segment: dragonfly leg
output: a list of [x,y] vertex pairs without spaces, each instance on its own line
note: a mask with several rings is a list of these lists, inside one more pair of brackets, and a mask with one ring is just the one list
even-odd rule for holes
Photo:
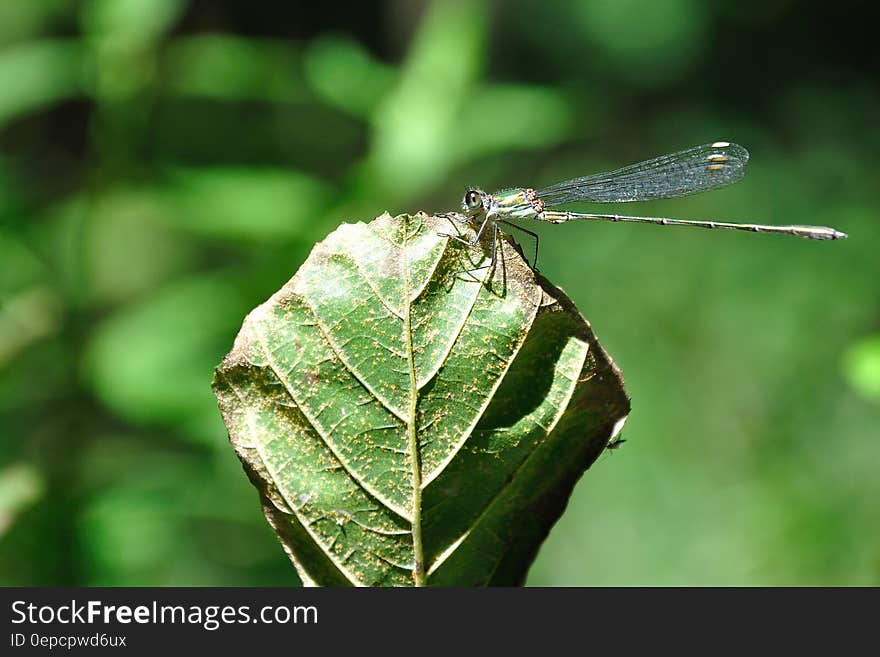
[[473,247],[477,246],[489,219],[489,215],[487,213],[484,220],[475,234],[473,239],[469,241],[456,235],[444,233],[438,233],[438,236],[448,237],[467,245]]
[[493,228],[492,255],[490,264],[490,268],[494,271],[495,266],[497,262],[497,255],[498,237],[499,229],[496,221],[492,223]]
[[533,270],[537,272],[537,261],[539,249],[539,235],[536,233],[510,222],[503,220],[499,220],[501,223],[521,231],[531,236],[535,241],[534,257],[531,266]]
[[[490,218],[487,213],[479,228],[476,232],[472,240],[465,239],[457,235],[446,233],[437,233],[438,236],[446,237],[470,247],[474,247],[479,246],[480,239],[485,230]],[[451,274],[451,278],[460,273],[466,273],[473,272],[495,266],[495,247],[497,243],[497,235],[498,229],[497,225],[493,220],[492,225],[494,230],[493,237],[493,250],[492,259],[490,264],[476,267],[463,269]],[[443,215],[451,221],[453,219],[448,215]]]
[[[499,241],[498,240],[498,235],[500,230],[494,221],[492,224],[493,231],[492,248],[492,256],[489,264],[476,267],[462,271],[472,272],[487,269],[494,269],[496,267],[498,259],[497,257]],[[458,240],[468,244],[468,242],[460,239]]]
[[463,238],[456,235],[444,233],[437,233],[438,236],[445,237],[452,239],[458,242],[466,245],[472,247],[477,246],[477,244],[469,240]]

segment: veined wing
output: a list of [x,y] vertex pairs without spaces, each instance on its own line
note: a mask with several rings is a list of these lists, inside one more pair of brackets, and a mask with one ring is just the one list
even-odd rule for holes
[[748,151],[741,146],[727,142],[714,142],[630,165],[616,170],[573,179],[537,191],[538,195],[549,207],[577,201],[585,201],[603,203],[626,202],[678,197],[722,187],[738,181],[743,177],[749,157]]

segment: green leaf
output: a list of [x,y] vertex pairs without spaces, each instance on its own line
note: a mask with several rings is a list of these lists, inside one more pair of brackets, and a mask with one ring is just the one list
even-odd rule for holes
[[619,429],[630,407],[618,372],[579,313],[561,291],[533,273],[508,237],[499,241],[499,265],[489,269],[491,244],[475,249],[437,234],[453,229],[448,219],[421,215],[383,216],[368,224],[344,224],[316,247],[294,278],[247,317],[233,347],[215,373],[214,390],[233,445],[262,498],[264,511],[305,583],[320,585],[508,585],[522,582],[536,550],[563,509],[576,481]]
[[285,103],[304,102],[310,98],[296,72],[300,66],[300,49],[289,41],[247,38],[219,33],[202,33],[178,37],[169,42],[162,54],[165,72],[165,80],[170,92],[178,95],[229,100],[251,100]]
[[83,358],[83,374],[94,393],[108,408],[128,421],[141,425],[171,425],[198,440],[215,435],[217,419],[210,395],[204,384],[204,372],[210,368],[234,328],[227,319],[248,307],[229,273],[216,273],[180,278],[133,303],[121,307],[94,328]]
[[395,74],[391,68],[374,58],[356,41],[340,36],[325,36],[312,40],[304,54],[304,72],[311,88],[327,103],[359,116],[366,117],[373,111],[387,94],[395,79]]
[[170,169],[166,173],[167,184],[158,192],[176,226],[203,235],[240,241],[249,239],[272,240],[291,239],[300,235],[308,221],[327,205],[330,190],[328,186],[316,179],[296,171],[268,168],[216,167]]
[[0,127],[19,117],[39,110],[61,100],[77,96],[83,93],[87,86],[83,73],[84,49],[80,43],[72,39],[46,39],[37,41],[30,41],[4,48],[0,53],[0,79],[3,83],[3,93],[0,97]]

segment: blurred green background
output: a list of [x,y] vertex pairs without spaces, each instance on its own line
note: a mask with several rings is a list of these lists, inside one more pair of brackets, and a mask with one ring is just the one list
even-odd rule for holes
[[620,451],[604,454],[582,480],[529,575],[531,585],[880,585],[880,176],[880,66],[872,45],[878,14],[871,3],[776,0],[630,0],[469,2],[291,3],[283,7],[202,0],[1,0],[0,22],[0,585],[293,585],[298,579],[261,514],[256,496],[230,447],[210,389],[212,370],[229,348],[245,314],[286,282],[318,241],[343,221],[368,220],[379,213],[453,209],[466,186],[540,185],[723,138],[751,149],[750,175],[737,186],[705,195],[624,209],[667,216],[831,225],[851,235],[841,243],[813,243],[781,237],[609,224],[542,226],[541,271],[570,294],[622,369],[634,404]]

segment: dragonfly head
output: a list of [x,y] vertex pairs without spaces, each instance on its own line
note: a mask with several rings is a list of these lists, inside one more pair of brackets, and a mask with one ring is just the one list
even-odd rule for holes
[[489,209],[490,203],[490,199],[489,195],[479,189],[474,188],[467,191],[463,198],[461,206],[463,212],[469,216],[475,216]]

